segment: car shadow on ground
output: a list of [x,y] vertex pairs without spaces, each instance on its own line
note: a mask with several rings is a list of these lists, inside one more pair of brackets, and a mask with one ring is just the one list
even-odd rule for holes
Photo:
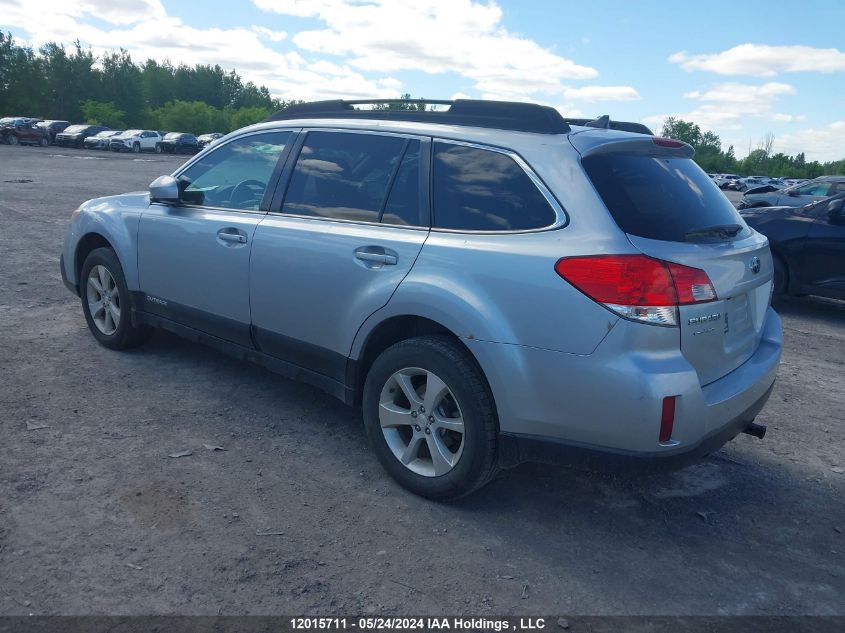
[[781,315],[805,318],[816,322],[839,326],[845,322],[845,301],[817,296],[809,295],[801,297],[779,297],[774,300],[772,307]]

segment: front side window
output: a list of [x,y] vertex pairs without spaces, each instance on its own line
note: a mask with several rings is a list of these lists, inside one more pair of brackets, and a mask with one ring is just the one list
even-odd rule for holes
[[420,144],[419,140],[387,135],[319,131],[309,132],[294,168],[282,209],[282,213],[346,220],[411,225],[420,225],[419,184],[419,166]]
[[813,183],[802,186],[795,190],[798,195],[811,196],[823,196],[827,195],[830,188],[830,183],[826,182],[821,182],[819,183]]
[[184,203],[242,210],[258,210],[276,164],[286,145],[291,132],[283,131],[255,134],[238,138],[202,156],[200,160],[194,163],[179,176],[181,196]]
[[496,151],[448,143],[436,142],[434,146],[433,169],[433,201],[435,226],[447,229],[493,231],[526,230],[548,227],[555,222],[556,215],[549,203],[522,167],[509,155]]

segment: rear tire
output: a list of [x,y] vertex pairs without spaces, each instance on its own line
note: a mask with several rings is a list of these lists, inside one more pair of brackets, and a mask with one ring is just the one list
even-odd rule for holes
[[494,401],[483,375],[468,352],[449,338],[442,336],[427,336],[402,341],[385,350],[375,361],[368,372],[363,391],[363,416],[366,433],[381,464],[398,483],[415,494],[431,499],[444,500],[460,498],[482,487],[494,478],[497,472],[497,420]]
[[131,321],[131,297],[126,285],[122,267],[114,251],[110,248],[103,247],[93,250],[88,256],[82,266],[79,285],[83,311],[88,326],[95,339],[102,345],[110,349],[119,350],[128,349],[142,344],[148,340],[152,333],[152,329],[147,327],[135,327]]

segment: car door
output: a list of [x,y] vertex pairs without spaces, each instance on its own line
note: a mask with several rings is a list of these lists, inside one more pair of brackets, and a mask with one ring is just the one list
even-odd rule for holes
[[812,221],[808,234],[804,254],[802,270],[803,281],[808,291],[819,292],[828,296],[845,299],[845,214],[842,206],[845,201],[845,194],[840,194],[821,204],[811,212]]
[[249,262],[255,228],[264,216],[278,172],[291,131],[249,133],[235,138],[190,162],[176,174],[182,194],[180,204],[151,204],[141,217],[138,241],[138,270],[142,294],[140,303],[146,311],[212,335],[250,347]]
[[311,130],[301,134],[281,181],[287,184],[274,201],[269,214],[258,227],[254,236],[250,282],[253,326],[257,344],[262,351],[343,383],[347,358],[356,332],[369,315],[384,306],[414,263],[429,233],[428,172],[430,140],[413,135],[335,130]]

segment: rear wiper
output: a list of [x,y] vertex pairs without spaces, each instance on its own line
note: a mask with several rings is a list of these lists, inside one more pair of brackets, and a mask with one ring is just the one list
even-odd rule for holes
[[698,237],[711,237],[727,239],[735,236],[741,231],[743,227],[737,224],[727,224],[725,225],[716,225],[691,231],[684,234],[684,238],[686,239]]

